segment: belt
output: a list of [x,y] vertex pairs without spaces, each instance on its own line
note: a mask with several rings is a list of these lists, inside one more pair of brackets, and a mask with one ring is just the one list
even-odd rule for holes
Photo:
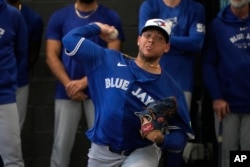
[[125,156],[129,156],[135,149],[121,150],[119,150],[109,147],[109,151],[110,151],[117,154]]

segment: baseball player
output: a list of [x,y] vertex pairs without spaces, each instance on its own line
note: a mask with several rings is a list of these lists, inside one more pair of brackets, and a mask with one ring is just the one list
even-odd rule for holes
[[[63,43],[65,47],[65,53],[83,66],[88,78],[89,87],[89,91],[95,106],[95,120],[93,128],[87,131],[86,134],[92,143],[91,148],[88,154],[88,167],[93,167],[100,166],[105,167],[132,166],[157,167],[160,155],[160,149],[169,149],[175,151],[182,150],[188,138],[193,138],[193,133],[190,124],[190,119],[188,114],[187,107],[183,93],[169,75],[163,70],[159,64],[160,59],[164,52],[169,51],[169,44],[170,26],[164,21],[160,19],[152,19],[147,22],[141,32],[137,40],[139,51],[136,58],[129,57],[117,51],[106,49],[88,40],[88,38],[95,35],[99,35],[105,40],[110,40],[110,35],[114,31],[114,27],[97,22],[74,29],[63,38]],[[178,108],[174,117],[168,123],[166,135],[159,130],[152,130],[142,135],[142,130],[145,132],[152,127],[142,129],[141,120],[137,117],[138,113],[144,110],[148,105],[169,96],[174,96],[176,100]]]
[[10,4],[16,7],[21,13],[24,18],[25,21],[28,29],[28,51],[26,56],[25,59],[20,60],[16,63],[20,63],[18,71],[18,89],[16,94],[17,96],[17,105],[19,114],[19,118],[20,126],[22,129],[24,123],[27,111],[28,98],[29,90],[29,71],[33,66],[39,55],[41,44],[43,28],[43,23],[42,19],[39,15],[26,5],[20,2],[20,0],[7,0],[9,4]]
[[18,10],[10,5],[6,4],[5,0],[0,0],[0,155],[3,160],[4,167],[24,167],[21,149],[20,131],[19,120],[18,112],[16,102],[17,76],[17,66],[16,59],[23,59],[22,55],[26,55],[28,45],[27,36],[27,31],[25,23],[23,18]]
[[55,106],[54,142],[51,157],[51,162],[50,167],[67,167],[70,161],[70,155],[75,138],[76,133],[83,109],[85,114],[88,127],[89,128],[93,126],[94,118],[94,107],[91,98],[87,92],[86,86],[87,84],[85,71],[82,65],[71,59],[63,52],[62,37],[71,30],[76,27],[84,25],[96,21],[100,21],[115,26],[119,33],[119,37],[115,40],[108,42],[108,43],[97,36],[92,36],[90,39],[101,46],[119,50],[124,39],[124,35],[119,15],[114,11],[98,3],[97,0],[76,0],[76,2],[54,12],[49,20],[46,33],[46,50],[47,62],[52,72],[58,80],[56,85]]

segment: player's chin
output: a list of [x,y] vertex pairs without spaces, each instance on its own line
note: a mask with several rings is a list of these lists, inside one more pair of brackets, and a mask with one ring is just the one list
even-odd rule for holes
[[154,57],[155,55],[155,53],[151,50],[145,49],[143,53],[144,56],[147,57]]
[[159,56],[157,54],[153,53],[146,53],[145,55],[144,53],[144,58],[148,59],[149,60],[155,60],[159,58]]

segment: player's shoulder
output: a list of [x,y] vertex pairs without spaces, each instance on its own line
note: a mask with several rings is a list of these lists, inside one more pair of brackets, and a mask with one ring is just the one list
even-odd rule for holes
[[162,0],[146,0],[142,2],[140,6],[142,8],[148,7],[153,8],[155,8],[157,6],[163,6],[164,5]]
[[54,11],[51,16],[54,17],[60,17],[60,18],[65,16],[71,12],[72,11],[74,11],[74,4],[70,4],[66,6],[65,6]]
[[124,59],[135,60],[135,57],[134,57],[130,55],[125,53],[121,53],[122,57],[126,58]]
[[5,7],[1,9],[2,11],[3,18],[0,17],[2,19],[8,21],[6,22],[11,22],[15,24],[13,25],[16,25],[20,23],[20,20],[24,20],[19,10],[15,7],[11,5],[7,4],[6,5]]
[[107,24],[116,26],[116,27],[119,31],[120,33],[121,25],[121,20],[119,14],[115,11],[114,10],[107,7],[101,4],[100,4],[97,11],[96,18],[98,20],[102,22]]
[[157,4],[160,3],[162,0],[146,0],[143,2],[142,3]]
[[128,62],[135,59],[135,58],[129,55],[116,50],[110,49],[104,48],[106,49],[104,49],[109,60],[109,61],[114,63],[118,62],[127,64],[127,62]]
[[116,11],[102,4],[99,4],[98,9],[103,15],[110,17],[115,17],[119,15]]
[[6,14],[4,15],[9,16],[19,16],[20,14],[19,10],[13,6],[8,4],[6,4],[6,6],[5,10]]
[[51,15],[49,19],[48,25],[53,24],[58,24],[56,25],[64,24],[65,22],[68,18],[71,13],[74,12],[74,4],[69,4],[71,5],[68,5],[59,9],[55,10]]
[[21,23],[23,19],[19,10],[12,6],[8,4],[4,4],[0,6],[1,9],[0,14],[0,37],[1,41],[5,41],[7,38],[9,41],[9,37],[13,35],[16,31],[21,29],[20,26],[23,28],[25,24],[23,24]]
[[[202,3],[195,1],[191,0],[187,0],[186,3],[189,10],[194,11],[204,10],[204,7]],[[197,10],[192,10],[195,9]]]
[[32,15],[33,17],[33,15],[37,16],[38,14],[38,13],[34,11],[31,7],[25,4],[22,4],[21,12],[27,13]]
[[99,4],[98,7],[100,10],[107,12],[115,12],[115,13],[117,12],[112,9],[102,4]]

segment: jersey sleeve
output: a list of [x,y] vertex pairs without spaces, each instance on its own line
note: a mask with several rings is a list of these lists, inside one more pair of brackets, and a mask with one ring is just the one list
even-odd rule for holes
[[65,54],[69,56],[72,56],[78,63],[82,65],[87,74],[99,65],[100,65],[104,58],[106,53],[104,48],[87,39],[88,38],[92,36],[97,35],[100,33],[100,28],[95,24],[88,24],[74,29],[64,36],[62,41],[65,48]]
[[168,124],[168,133],[165,134],[163,144],[159,145],[160,148],[164,150],[173,151],[177,152],[183,150],[185,146],[187,141],[191,139],[194,139],[194,134],[191,126],[191,122],[189,114],[187,107],[187,104],[183,93],[181,91],[181,94],[175,96],[177,101],[177,112],[175,116],[173,119],[169,119]]
[[60,16],[60,14],[57,10],[50,18],[48,22],[46,33],[46,40],[49,39],[51,39],[61,41],[62,35],[63,37],[62,33],[63,34],[61,26],[62,28],[63,26],[64,20],[62,20],[63,16]]
[[170,41],[171,47],[173,47],[179,50],[191,52],[196,52],[201,50],[203,46],[204,39],[205,33],[205,11],[204,7],[200,4],[196,3],[194,3],[189,6],[193,6],[192,8],[196,10],[189,10],[187,15],[189,15],[188,18],[190,21],[189,25],[188,35],[183,36],[177,35],[171,35]]
[[164,136],[164,141],[162,145],[157,145],[163,150],[178,152],[178,151],[180,152],[184,149],[187,142],[187,138],[184,131],[179,129],[180,130],[172,130],[171,133],[168,134]]

